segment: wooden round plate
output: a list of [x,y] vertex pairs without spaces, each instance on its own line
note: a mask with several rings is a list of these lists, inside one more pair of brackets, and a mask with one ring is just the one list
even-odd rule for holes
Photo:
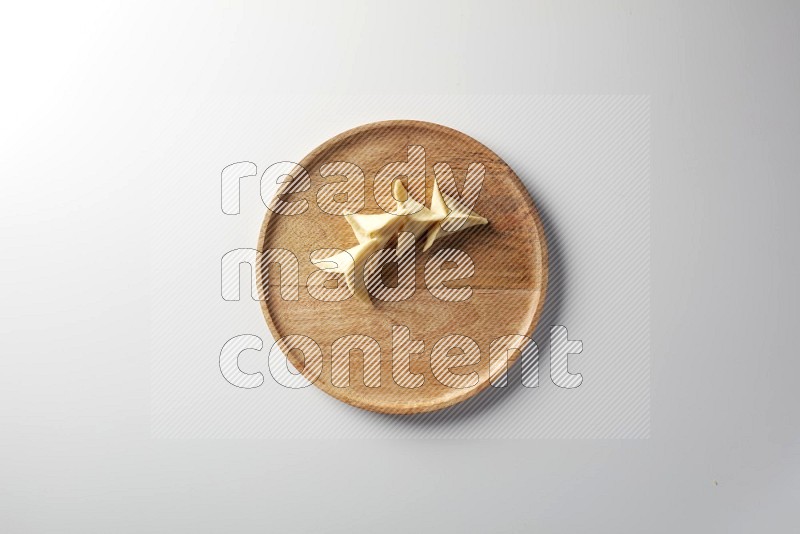
[[[383,413],[410,414],[446,408],[475,395],[490,385],[489,350],[492,340],[511,334],[531,336],[543,306],[547,277],[547,255],[543,227],[530,196],[514,172],[497,155],[471,137],[450,128],[427,122],[396,120],[368,124],[349,130],[323,143],[299,163],[310,175],[311,187],[305,191],[283,196],[288,200],[307,199],[308,207],[302,214],[287,216],[267,211],[259,237],[258,250],[287,249],[299,259],[299,300],[280,299],[278,276],[259,277],[262,310],[275,340],[298,334],[315,340],[322,352],[322,371],[318,378],[306,368],[303,352],[290,349],[286,355],[291,364],[327,394],[354,406]],[[325,213],[316,205],[317,192],[322,185],[343,180],[343,176],[322,178],[319,167],[330,162],[352,162],[364,172],[366,207],[360,213],[382,213],[373,194],[374,175],[389,162],[407,162],[410,144],[425,148],[426,205],[430,205],[435,163],[444,162],[451,166],[460,191],[463,187],[468,166],[473,162],[484,164],[486,172],[482,190],[473,210],[489,220],[489,224],[453,233],[437,240],[428,251],[416,248],[416,290],[410,299],[397,302],[364,302],[355,297],[339,302],[324,302],[311,297],[305,285],[310,274],[318,269],[308,258],[313,250],[331,248],[347,249],[357,243],[346,218]],[[447,283],[448,287],[472,286],[472,297],[462,302],[439,301],[424,285],[426,260],[439,249],[456,247],[470,255],[476,268],[472,277]],[[437,341],[453,333],[472,338],[481,350],[479,363],[451,369],[454,374],[479,373],[476,386],[454,389],[441,383],[431,370],[431,351]],[[350,351],[350,385],[340,388],[332,383],[331,346],[336,339],[355,334],[369,336],[380,344],[380,387],[367,387],[364,378],[364,354],[359,350]],[[402,387],[392,377],[392,334],[393,326],[409,327],[412,339],[424,341],[424,352],[411,356],[410,371],[424,376],[424,384],[415,388]],[[260,255],[256,272],[263,273],[268,266]],[[509,368],[520,352],[513,350],[508,359]]]

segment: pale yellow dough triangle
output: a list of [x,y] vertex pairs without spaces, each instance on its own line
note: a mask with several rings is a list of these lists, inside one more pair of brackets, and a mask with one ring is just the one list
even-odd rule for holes
[[453,211],[447,206],[458,206],[457,200],[442,195],[438,183],[434,177],[431,207],[428,208],[409,196],[405,187],[400,180],[394,180],[393,193],[397,203],[397,214],[382,213],[378,214],[349,214],[344,216],[355,234],[358,245],[327,258],[313,262],[322,270],[343,274],[348,287],[360,300],[371,301],[362,279],[356,280],[355,274],[363,271],[363,265],[370,255],[384,245],[399,232],[412,232],[417,239],[425,235],[424,251],[428,250],[440,233],[442,223],[449,215],[451,219],[462,220],[458,231],[474,226],[488,224],[487,220],[473,211],[468,215],[457,211]]
[[398,227],[402,222],[402,217],[393,214],[385,213],[379,214],[348,214],[344,217],[350,225],[359,244],[363,244],[374,239],[378,239],[394,226]]
[[462,221],[458,227],[458,231],[474,226],[487,224],[488,220],[482,217],[473,211],[468,216],[462,212],[465,210],[454,211],[449,208],[458,205],[456,200],[442,194],[438,185],[438,181],[434,179],[431,206],[431,211],[437,214],[444,214],[430,229],[426,237],[425,243],[423,247],[423,251],[427,251],[439,236],[442,229],[442,222],[449,216],[450,220]]

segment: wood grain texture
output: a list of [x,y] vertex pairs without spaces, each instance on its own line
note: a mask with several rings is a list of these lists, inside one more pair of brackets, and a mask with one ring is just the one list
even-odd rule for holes
[[[464,133],[433,123],[401,120],[367,124],[337,135],[310,153],[300,163],[310,175],[312,185],[309,191],[293,194],[287,200],[307,199],[309,210],[294,216],[277,215],[267,210],[259,238],[258,250],[282,248],[292,251],[299,259],[300,299],[292,302],[279,298],[278,271],[270,266],[270,277],[259,276],[258,283],[263,314],[275,339],[296,333],[311,337],[323,351],[323,371],[315,385],[333,397],[360,408],[386,413],[407,414],[436,410],[461,402],[489,386],[489,347],[492,340],[508,334],[532,335],[542,309],[547,281],[547,255],[543,226],[528,192],[513,171],[493,152]],[[417,290],[408,301],[366,303],[354,298],[339,302],[324,302],[311,298],[305,285],[309,275],[318,269],[308,260],[312,250],[327,248],[349,248],[357,243],[345,218],[324,213],[316,205],[318,187],[343,178],[321,178],[319,166],[332,161],[355,162],[365,173],[366,207],[361,213],[381,213],[372,191],[375,174],[387,163],[406,160],[408,145],[422,145],[426,152],[426,203],[430,204],[434,163],[449,163],[461,189],[469,163],[484,163],[486,172],[483,189],[473,210],[490,220],[488,225],[455,232],[437,240],[431,249],[423,253],[418,242],[416,262]],[[445,302],[433,297],[424,284],[424,266],[430,255],[443,248],[458,248],[468,253],[475,265],[474,277],[446,284],[450,287],[472,286],[473,296],[465,302]],[[480,363],[452,370],[460,375],[477,371],[479,380],[476,386],[457,390],[441,384],[431,371],[430,356],[435,342],[449,334],[462,334],[476,341],[480,349]],[[337,338],[353,334],[368,335],[381,346],[381,387],[373,388],[364,385],[363,356],[359,350],[350,354],[350,386],[338,388],[331,383],[331,345]],[[411,372],[424,374],[424,385],[412,389],[399,386],[392,378],[392,325],[408,326],[414,340],[424,340],[425,352],[412,356]],[[300,351],[291,350],[286,357],[302,373],[305,365]],[[256,271],[264,274],[266,266],[259,264]],[[509,359],[509,367],[519,354],[514,352]]]

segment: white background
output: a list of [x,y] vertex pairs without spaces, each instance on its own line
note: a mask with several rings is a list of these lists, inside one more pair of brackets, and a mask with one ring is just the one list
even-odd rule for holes
[[[800,8],[794,3],[596,2],[506,3],[242,4],[35,5],[6,7],[0,20],[2,67],[0,134],[2,170],[2,372],[0,376],[0,528],[5,532],[245,532],[469,531],[738,532],[798,530],[795,508],[800,496],[800,450],[794,333],[798,323],[797,172],[800,167],[800,68],[797,61]],[[265,153],[261,134],[284,127],[259,115],[263,101],[298,92],[334,94],[649,94],[652,114],[652,420],[649,440],[403,441],[151,440],[150,342],[151,196],[156,181],[207,182],[195,159],[211,152],[225,164]],[[215,152],[214,140],[244,129],[252,136],[234,155]],[[319,110],[319,131],[339,131]]]

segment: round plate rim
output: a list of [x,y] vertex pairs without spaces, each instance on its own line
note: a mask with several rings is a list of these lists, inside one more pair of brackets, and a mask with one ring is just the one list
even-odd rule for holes
[[[353,136],[377,129],[404,127],[427,128],[471,142],[478,143],[492,156],[508,168],[514,177],[513,186],[524,200],[536,227],[536,233],[541,252],[541,282],[540,295],[532,319],[525,335],[531,337],[540,320],[546,298],[549,272],[548,250],[544,227],[537,209],[530,194],[514,170],[492,150],[476,139],[458,130],[436,123],[426,121],[402,119],[396,119],[366,123],[340,133],[322,143],[301,159],[300,164],[314,160],[323,152]],[[477,395],[489,387],[491,380],[488,376],[474,387],[465,389],[462,393],[442,400],[423,401],[412,405],[386,405],[376,404],[352,398],[346,398],[336,395],[336,388],[325,383],[311,382],[319,389],[337,400],[353,406],[377,413],[407,415],[436,411],[453,406]],[[264,297],[260,276],[256,282],[260,300],[260,308],[275,342],[282,337],[271,316],[267,301]],[[268,228],[273,212],[267,209],[260,229],[257,246],[258,251],[263,250]],[[518,358],[519,351],[515,351],[508,357],[508,370],[510,370]],[[256,273],[262,273],[262,255],[258,254]],[[285,355],[295,367],[299,367],[298,362],[289,355]]]

